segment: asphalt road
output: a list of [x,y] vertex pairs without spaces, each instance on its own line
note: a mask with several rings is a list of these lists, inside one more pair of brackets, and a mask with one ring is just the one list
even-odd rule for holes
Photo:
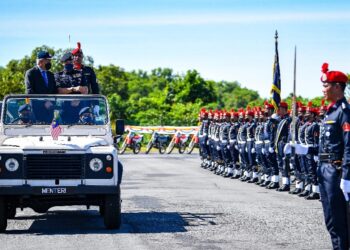
[[103,221],[94,206],[89,211],[84,207],[52,207],[47,214],[36,214],[30,209],[18,210],[16,218],[9,221],[7,233],[0,235],[0,249],[103,249],[267,249],[331,249],[330,240],[324,224],[320,201],[309,201],[287,194],[265,189],[252,184],[243,183],[237,180],[225,179],[199,167],[199,158],[195,155],[159,155],[155,153],[148,155],[124,155],[120,157],[124,165],[124,177],[122,187],[122,226],[120,230],[109,231],[104,229]]

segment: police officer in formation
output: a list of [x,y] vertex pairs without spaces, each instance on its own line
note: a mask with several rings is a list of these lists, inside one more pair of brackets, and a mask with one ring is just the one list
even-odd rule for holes
[[[350,106],[343,95],[348,79],[344,73],[337,71],[328,71],[328,64],[323,64],[322,71],[323,92],[325,99],[330,104],[326,106],[323,101],[321,107],[314,107],[311,102],[306,106],[299,102],[296,104],[297,114],[293,128],[292,119],[287,103],[281,102],[276,112],[274,106],[266,101],[263,110],[259,107],[229,112],[216,110],[216,111],[202,109],[200,115],[202,121],[199,134],[200,140],[200,155],[202,160],[201,167],[212,171],[223,176],[259,185],[268,189],[274,189],[280,192],[286,192],[310,200],[320,200],[323,206],[325,223],[330,234],[334,249],[349,249],[347,214],[350,210],[348,205],[350,189]],[[291,185],[294,181],[296,187],[291,191]]]

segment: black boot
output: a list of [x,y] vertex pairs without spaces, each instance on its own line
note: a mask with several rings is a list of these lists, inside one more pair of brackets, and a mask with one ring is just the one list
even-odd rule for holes
[[255,184],[257,185],[261,185],[264,181],[265,180],[262,179],[258,180]]
[[305,197],[309,195],[310,193],[310,191],[306,190],[305,190],[299,194],[297,195],[300,197]]
[[313,192],[304,198],[307,200],[319,200],[320,198],[320,197],[319,193]]
[[295,194],[293,195],[297,194],[300,194],[302,191],[303,190],[299,188],[295,188],[295,189],[289,192],[289,194]]
[[259,181],[258,177],[256,177],[251,179],[247,182],[250,183],[257,183]]
[[283,192],[290,191],[290,185],[284,184],[285,185],[281,185],[283,186],[277,189],[276,190],[276,191]]
[[279,188],[279,183],[277,182],[271,182],[270,185],[269,185],[265,188],[270,189],[275,189]]
[[265,181],[259,186],[263,187],[267,187],[266,186],[270,185],[271,181]]

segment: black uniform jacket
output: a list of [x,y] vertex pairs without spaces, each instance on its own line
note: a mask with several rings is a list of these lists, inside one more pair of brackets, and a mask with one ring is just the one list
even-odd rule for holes
[[334,104],[330,106],[323,121],[320,129],[319,148],[319,154],[331,154],[336,157],[340,158],[336,160],[342,160],[342,178],[350,181],[350,107],[345,98],[342,98]]

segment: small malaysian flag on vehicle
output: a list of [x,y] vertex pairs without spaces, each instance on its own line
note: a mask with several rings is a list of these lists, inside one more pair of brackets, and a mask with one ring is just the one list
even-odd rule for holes
[[55,115],[53,120],[51,124],[50,131],[51,135],[53,139],[54,140],[58,140],[58,138],[62,131],[62,129],[59,124],[58,119],[59,121],[58,117],[58,113],[55,112]]

